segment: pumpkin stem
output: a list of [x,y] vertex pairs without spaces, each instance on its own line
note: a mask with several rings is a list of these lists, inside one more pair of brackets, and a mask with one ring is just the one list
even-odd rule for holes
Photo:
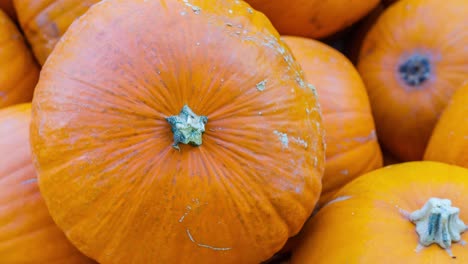
[[460,242],[462,233],[468,229],[468,228],[459,217],[460,208],[452,207],[451,205],[451,201],[447,199],[434,198],[430,198],[422,208],[413,212],[408,216],[409,220],[416,225],[416,231],[419,236],[419,242],[418,249],[422,248],[422,246],[428,246],[434,243],[445,249],[452,256],[450,249],[452,242]]
[[425,82],[425,81],[429,79],[431,72],[431,65],[429,60],[426,56],[418,55],[420,54],[415,54],[408,59],[402,64],[399,67],[399,72],[401,77],[406,84],[410,86],[418,86]]
[[173,133],[174,144],[172,145],[175,149],[180,150],[178,144],[181,143],[186,144],[190,144],[196,146],[200,146],[202,143],[202,135],[205,130],[205,125],[209,119],[205,116],[199,116],[194,113],[187,105],[184,105],[179,115],[169,116],[171,117],[166,118],[167,122],[171,125],[171,129]]

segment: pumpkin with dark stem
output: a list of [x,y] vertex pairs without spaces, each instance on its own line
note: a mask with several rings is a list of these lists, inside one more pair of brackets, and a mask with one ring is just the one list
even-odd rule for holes
[[191,263],[258,263],[269,258],[282,247],[288,238],[298,233],[318,201],[324,164],[324,146],[321,116],[314,90],[306,85],[299,66],[266,17],[241,1],[182,0],[178,1],[115,0],[99,2],[69,28],[44,66],[34,99],[31,138],[41,191],[54,220],[78,249],[101,263]]
[[468,237],[468,202],[468,169],[438,162],[418,161],[389,166],[361,176],[337,192],[332,201],[326,205],[309,221],[301,232],[299,242],[292,255],[292,264],[321,263],[407,263],[415,264],[438,263],[468,263],[468,251],[464,244]]
[[29,130],[31,111],[30,103],[12,106],[0,110],[0,235],[0,263],[11,264],[15,263],[28,264],[46,263],[51,264],[91,264],[95,262],[84,256],[68,241],[63,233],[55,224],[49,214],[38,188],[36,175],[31,158],[29,140]]
[[461,166],[468,168],[468,82],[454,94],[445,110],[444,110],[433,131],[429,142],[425,152],[424,159],[429,160],[438,161]]
[[264,13],[272,22],[275,27],[281,34],[317,38],[321,38],[329,36],[351,25],[363,17],[373,9],[380,2],[377,0],[316,0],[245,0],[256,9]]
[[284,36],[282,38],[287,44],[302,67],[306,80],[317,89],[318,96],[323,116],[326,142],[326,160],[325,173],[322,182],[323,186],[319,204],[327,202],[334,193],[351,180],[366,172],[382,167],[382,154],[378,143],[368,96],[363,83],[357,71],[348,59],[334,49],[315,40],[298,37]]
[[378,136],[384,147],[402,161],[421,160],[433,128],[439,116],[447,104],[453,93],[467,80],[468,64],[468,29],[468,1],[464,0],[443,1],[437,0],[399,0],[385,10],[372,27],[365,38],[359,54],[358,69],[366,85],[375,119]]
[[16,8],[19,22],[32,48],[38,62],[43,65],[58,41],[71,24],[74,21],[88,10],[90,6],[100,1],[98,0],[13,0]]
[[37,82],[39,74],[39,69],[19,30],[16,27],[16,26],[4,12],[0,10],[0,108],[12,105],[31,101],[33,95],[33,91]]

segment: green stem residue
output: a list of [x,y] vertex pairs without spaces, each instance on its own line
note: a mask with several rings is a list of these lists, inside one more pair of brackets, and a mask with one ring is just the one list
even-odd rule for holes
[[461,233],[465,232],[468,228],[459,217],[460,208],[452,207],[451,205],[451,201],[447,199],[434,198],[430,198],[426,204],[420,209],[415,211],[408,215],[409,220],[416,225],[416,231],[419,236],[419,242],[418,249],[422,248],[422,246],[428,246],[435,243],[446,250],[452,258],[454,257],[450,249],[452,242],[461,242]]
[[171,125],[171,130],[172,128],[174,142],[172,146],[176,149],[180,150],[178,143],[189,144],[196,146],[200,146],[202,143],[202,135],[205,131],[205,125],[209,119],[205,116],[199,116],[194,113],[187,105],[184,105],[179,115],[169,116],[171,117],[166,118],[167,122]]

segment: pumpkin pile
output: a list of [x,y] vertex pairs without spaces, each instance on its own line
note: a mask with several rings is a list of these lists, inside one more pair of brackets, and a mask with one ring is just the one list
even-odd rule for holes
[[468,53],[468,1],[460,0],[343,1],[261,0],[0,0],[0,139],[0,264],[51,264],[204,263],[250,264],[365,263],[394,263],[396,257],[404,263],[435,263],[468,262],[466,246],[468,223]]

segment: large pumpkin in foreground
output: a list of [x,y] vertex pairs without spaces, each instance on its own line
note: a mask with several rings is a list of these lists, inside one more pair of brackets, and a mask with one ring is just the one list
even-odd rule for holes
[[39,73],[39,69],[19,30],[6,14],[0,10],[0,108],[19,103],[31,101],[33,95],[33,91],[38,79]]
[[301,65],[308,82],[316,88],[323,116],[323,121],[326,138],[326,164],[324,177],[322,181],[323,188],[320,200],[321,204],[327,201],[334,193],[351,180],[364,173],[382,167],[382,154],[378,143],[369,101],[365,87],[357,71],[353,66],[341,53],[330,47],[315,40],[288,36],[281,37],[287,44]]
[[433,128],[452,95],[468,78],[468,26],[468,1],[462,0],[441,1],[437,0],[401,0],[388,7],[377,20],[364,39],[359,55],[358,64],[358,69],[368,90],[379,139],[386,148],[402,161],[421,160]]
[[88,10],[90,6],[100,1],[98,0],[13,0],[16,8],[19,22],[30,44],[39,63],[43,65],[58,41],[71,24],[74,21]]
[[442,114],[431,136],[430,140],[426,149],[424,159],[429,160],[444,162],[461,166],[468,168],[468,82],[454,94],[445,110]]
[[468,202],[468,169],[443,163],[424,161],[422,162],[410,162],[386,167],[361,176],[337,192],[334,200],[320,210],[306,225],[301,233],[300,239],[292,257],[291,264],[367,263],[380,263],[384,264],[399,263],[418,264],[435,263],[439,264],[452,263],[468,263],[468,251],[464,243],[468,238]]
[[30,103],[13,106],[0,110],[0,235],[0,263],[11,264],[19,263],[24,264],[64,264],[87,264],[94,263],[72,246],[63,233],[54,223],[47,210],[38,188],[36,174],[31,159],[29,140],[30,113],[31,109]]
[[320,114],[314,91],[306,86],[300,68],[267,19],[244,3],[235,1],[173,1],[113,0],[98,3],[71,26],[45,64],[33,103],[32,144],[41,190],[53,218],[78,248],[101,263],[229,263],[258,263],[268,258],[281,248],[288,238],[298,232],[312,211],[320,192],[324,161],[324,146]]
[[339,31],[351,25],[363,17],[373,9],[380,2],[376,0],[289,0],[245,0],[256,9],[264,13],[272,22],[275,27],[281,34],[317,38],[323,38]]

